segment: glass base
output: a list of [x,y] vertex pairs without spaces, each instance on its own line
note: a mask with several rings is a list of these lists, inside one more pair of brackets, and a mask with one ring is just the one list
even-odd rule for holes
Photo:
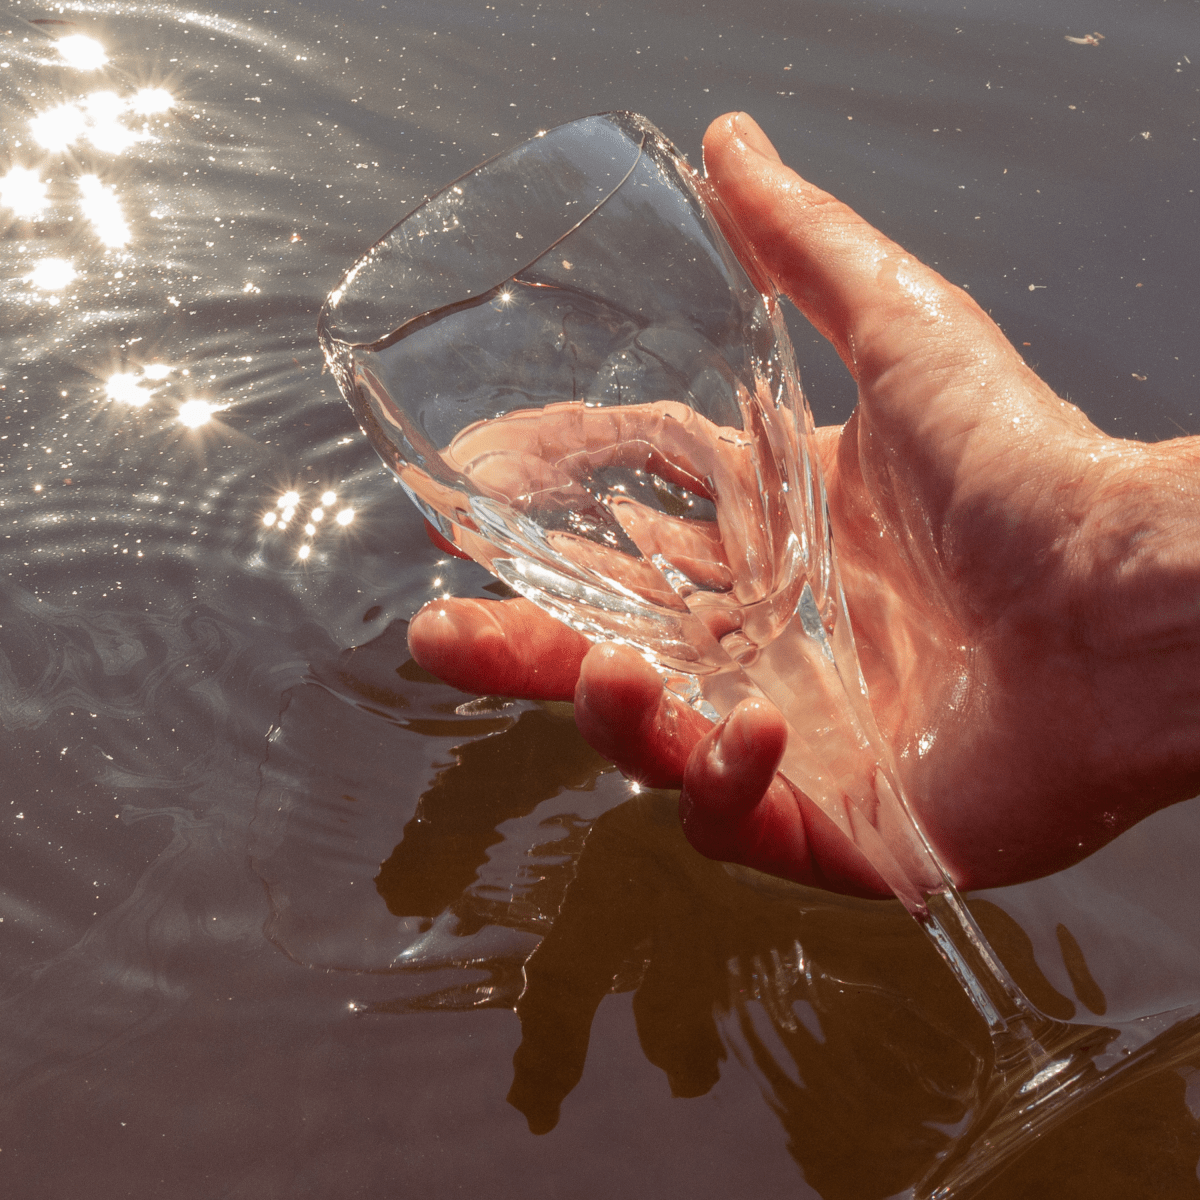
[[1195,1057],[1200,1015],[1191,1010],[1177,1010],[1115,1027],[1073,1025],[1042,1018],[1039,1046],[1043,1056],[1020,1064],[996,1061],[975,1117],[922,1181],[903,1195],[906,1200],[970,1200],[1043,1136],[1102,1097]]
[[927,1176],[909,1193],[915,1200],[962,1200],[978,1191],[1039,1138],[1110,1090],[1132,1083],[1149,1071],[1160,1071],[1194,1053],[1199,1015],[1180,1010],[1116,1027],[1066,1023],[1046,1017],[1025,998],[987,943],[961,898],[953,889],[927,897],[927,911],[913,914],[988,1024],[993,1057],[990,1074],[973,1119]]

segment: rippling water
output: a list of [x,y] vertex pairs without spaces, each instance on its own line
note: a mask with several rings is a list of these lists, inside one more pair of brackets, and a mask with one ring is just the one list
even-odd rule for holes
[[[991,17],[939,2],[910,5],[610,3],[363,3],[208,10],[118,2],[15,6],[0,22],[0,328],[0,693],[5,791],[0,801],[0,1181],[11,1196],[139,1196],[574,1195],[887,1197],[905,1191],[965,1125],[985,1063],[985,1040],[919,933],[898,908],[760,888],[690,854],[664,795],[638,794],[580,741],[562,710],[454,692],[407,661],[404,622],[430,596],[491,586],[472,565],[439,559],[323,373],[313,330],[321,300],[351,260],[431,188],[545,125],[611,107],[642,110],[695,156],[706,121],[733,106],[754,112],[788,158],[973,292],[1048,379],[1112,432],[1155,439],[1196,429],[1197,110],[1200,27],[1191,1],[1009,6]],[[1160,814],[1087,862],[1052,879],[975,898],[979,914],[1032,997],[1053,1015],[1156,1037],[1142,1067],[1003,1173],[988,1196],[1196,1196],[1200,1139],[1200,944],[1195,877],[1200,815],[1194,802]],[[818,416],[844,418],[854,398],[831,353],[797,320],[796,345]]]

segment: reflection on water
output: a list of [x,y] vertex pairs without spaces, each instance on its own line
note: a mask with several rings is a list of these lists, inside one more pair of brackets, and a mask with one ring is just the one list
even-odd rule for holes
[[[533,130],[605,107],[645,110],[693,153],[707,118],[730,106],[754,110],[786,152],[972,291],[1048,376],[1112,430],[1160,437],[1193,426],[1195,227],[1193,54],[1176,11],[1103,5],[1073,30],[1017,6],[1000,22],[928,11],[764,4],[732,15],[659,1],[581,11],[566,1],[541,5],[189,9],[156,4],[20,4],[0,21],[0,321],[0,716],[6,793],[0,801],[0,1055],[4,1194],[126,1196],[411,1194],[885,1196],[904,1191],[966,1128],[988,1067],[986,1041],[912,924],[898,909],[773,888],[695,858],[681,840],[668,796],[636,792],[582,743],[562,711],[455,692],[412,667],[403,623],[426,599],[487,586],[471,565],[440,558],[321,373],[314,314],[346,264],[430,189]],[[1133,1072],[990,1183],[985,1196],[1194,1196],[1200,1188],[1199,951],[1194,918],[1195,806],[1159,815],[1069,873],[971,902],[1022,986],[1049,1015],[1104,1030],[1140,1028],[1149,1052]],[[845,415],[841,368],[802,327],[795,334],[814,402]],[[1068,43],[1096,24],[1102,45]]]

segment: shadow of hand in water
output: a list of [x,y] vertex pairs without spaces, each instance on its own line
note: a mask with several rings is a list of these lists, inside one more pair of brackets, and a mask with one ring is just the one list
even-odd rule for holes
[[[991,1046],[982,1024],[918,927],[897,903],[849,900],[727,870],[694,854],[684,841],[671,795],[647,792],[609,811],[591,825],[555,923],[525,964],[525,989],[516,1004],[523,1030],[508,1098],[538,1134],[555,1128],[563,1101],[582,1077],[594,1014],[606,994],[631,990],[638,1037],[645,1057],[663,1071],[677,1097],[701,1096],[716,1085],[729,1052],[754,1074],[808,1183],[826,1200],[882,1200],[912,1188],[967,1130],[988,1081]],[[1185,1081],[1168,1067],[1144,1072],[1044,1138],[981,1193],[992,1200],[1052,1194],[1062,1197],[1195,1196],[1200,1126],[1185,1100]],[[1028,995],[1048,1014],[1069,1020],[1077,1005],[1054,988],[1037,965],[1029,937],[1000,906],[978,899],[971,906],[990,940]],[[1081,957],[1072,972],[1077,998],[1093,1012],[1104,1003]],[[1200,1028],[1178,1029],[1174,1062],[1195,1062]],[[1147,1163],[1156,1181],[1146,1191]]]
[[[967,1126],[987,1075],[989,1046],[977,1018],[910,917],[893,903],[848,900],[741,875],[698,857],[682,839],[672,795],[651,792],[634,797],[561,717],[537,708],[467,700],[404,661],[401,627],[317,670],[314,679],[353,703],[322,711],[321,721],[353,720],[336,735],[361,758],[367,729],[379,736],[382,718],[438,747],[432,777],[409,810],[401,841],[371,873],[393,919],[432,925],[433,954],[414,967],[467,964],[488,974],[433,991],[422,984],[373,1011],[513,1006],[523,1031],[508,1098],[538,1134],[555,1128],[563,1102],[582,1077],[596,1008],[612,991],[631,991],[639,1045],[679,1097],[700,1097],[716,1085],[730,1053],[755,1077],[808,1181],[826,1200],[881,1200],[914,1184]],[[1050,1015],[1069,1019],[1076,1007],[1041,976],[1025,933],[999,907],[976,901],[976,915],[1027,993]],[[1183,1080],[1169,1072],[1124,1094],[1154,1108],[1158,1150],[1170,1132],[1173,1174],[1194,1179],[1196,1124],[1182,1100]],[[1104,1125],[1084,1124],[1045,1142],[1074,1147],[1075,1177],[1095,1184],[1112,1169],[1115,1145],[1136,1163],[1127,1129],[1151,1135],[1120,1103]],[[1075,994],[1095,1013],[1104,1005],[1083,963]],[[496,931],[542,937],[489,953]],[[1023,1163],[1053,1164],[1038,1149],[1004,1177],[1031,1182]],[[314,720],[296,725],[298,746],[328,726]],[[363,911],[346,907],[335,920],[352,925]],[[1034,1194],[1013,1185],[987,1195]]]
[[[750,882],[697,855],[681,836],[674,796],[657,792],[635,796],[564,720],[537,707],[487,712],[488,704],[451,693],[404,660],[400,627],[314,671],[314,677],[359,707],[433,738],[455,738],[375,877],[375,887],[394,917],[437,923],[429,938],[436,953],[413,964],[465,962],[488,971],[485,985],[468,981],[373,1008],[515,1006],[523,1028],[509,1099],[538,1134],[554,1128],[562,1103],[582,1076],[594,1013],[605,995],[631,989],[638,1036],[646,1058],[664,1072],[676,1097],[701,1097],[716,1084],[730,1049],[754,1072],[808,1176],[836,1175],[849,1143],[861,1146],[855,1195],[887,1195],[920,1173],[969,1110],[987,1047],[969,1007],[908,915],[896,904],[850,901],[767,881]],[[532,955],[483,957],[471,949],[498,927],[543,935]],[[864,1157],[881,1175],[873,1189]]]
[[[694,854],[683,840],[671,797],[650,792],[601,816],[592,826],[555,924],[525,965],[526,987],[516,1006],[523,1027],[509,1099],[538,1134],[555,1126],[561,1103],[582,1076],[593,1014],[609,991],[631,989],[638,1035],[645,1056],[666,1074],[674,1096],[697,1097],[714,1087],[729,1048],[755,1071],[768,1101],[789,1134],[790,1149],[822,1196],[886,1197],[918,1178],[969,1111],[987,1056],[987,1035],[911,919],[898,905],[837,899],[764,880],[749,882]],[[851,1182],[845,1169],[849,1155],[855,1164]]]

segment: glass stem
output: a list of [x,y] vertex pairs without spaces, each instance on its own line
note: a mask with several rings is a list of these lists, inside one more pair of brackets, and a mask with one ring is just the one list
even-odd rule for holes
[[1002,1072],[1018,1061],[1027,1064],[1045,1051],[1042,1042],[1055,1024],[1030,1004],[992,949],[959,894],[951,887],[926,896],[926,911],[913,914],[988,1025],[996,1056],[996,1068]]

